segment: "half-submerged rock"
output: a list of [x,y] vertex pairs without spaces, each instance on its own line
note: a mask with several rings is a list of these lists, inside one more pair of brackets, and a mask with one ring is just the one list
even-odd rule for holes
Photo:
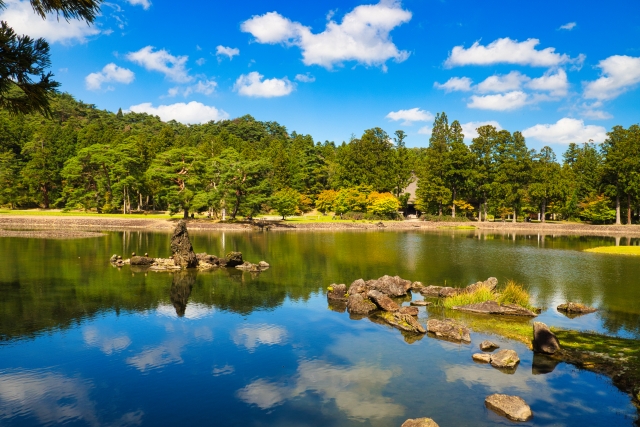
[[427,331],[433,333],[437,337],[460,342],[470,342],[470,331],[466,326],[451,319],[440,320],[436,319],[429,319],[427,322]]
[[347,301],[347,290],[345,284],[331,284],[328,288],[327,296],[328,300],[339,301]]
[[486,281],[480,281],[473,284],[467,286],[464,290],[465,292],[470,293],[474,292],[481,288],[486,288],[491,291],[493,291],[496,289],[498,282],[497,278],[493,277],[489,277]]
[[490,363],[491,359],[491,355],[486,353],[476,353],[472,355],[472,359],[476,362],[483,363]]
[[430,418],[426,418],[408,419],[400,426],[403,427],[439,427],[439,425],[434,421]]
[[385,311],[394,312],[398,311],[400,308],[398,304],[393,301],[390,297],[377,290],[370,290],[367,294],[368,298],[381,309]]
[[420,292],[423,296],[427,297],[438,298],[443,298],[456,295],[461,291],[457,288],[448,287],[434,286],[426,286],[421,289]]
[[515,316],[536,317],[537,314],[527,309],[515,304],[505,304],[501,305],[493,300],[480,303],[470,304],[462,306],[454,306],[453,309],[455,310],[473,313],[482,314],[502,315]]
[[485,400],[485,406],[500,415],[514,421],[519,421],[523,422],[531,419],[533,415],[530,408],[523,399],[517,396],[512,396],[501,394],[495,394],[488,396]]
[[381,312],[379,316],[387,322],[387,323],[404,331],[423,334],[427,332],[424,328],[413,316],[399,312]]
[[179,266],[185,268],[196,268],[198,265],[198,260],[193,250],[189,237],[185,220],[180,220],[174,229],[171,241],[171,245],[172,257],[176,266]]
[[350,294],[347,301],[347,309],[350,314],[356,314],[365,315],[370,313],[377,309],[377,306],[366,297],[359,293]]
[[428,306],[432,304],[431,302],[422,300],[415,300],[417,301],[412,301],[411,300],[410,305],[415,306]]
[[247,271],[252,272],[260,272],[268,268],[268,263],[266,267],[262,267],[261,264],[256,264],[246,261],[240,265],[236,265],[235,268],[239,270]]
[[560,349],[560,345],[559,341],[553,332],[549,329],[547,325],[541,322],[534,322],[533,327],[533,341],[532,343],[534,352],[537,352],[547,354],[553,354]]
[[154,259],[149,257],[143,256],[132,256],[130,259],[130,265],[135,266],[147,266],[152,265],[155,261]]
[[557,306],[557,310],[569,314],[583,314],[592,313],[597,311],[597,309],[585,305],[580,303],[568,302]]
[[491,341],[487,340],[480,342],[479,348],[483,351],[491,352],[492,351],[500,347],[499,346],[499,345]]
[[504,370],[515,370],[520,361],[520,360],[517,354],[514,350],[506,349],[499,351],[491,356],[490,362],[493,367]]
[[235,267],[243,264],[244,263],[243,259],[242,254],[241,252],[231,252],[226,255],[225,260],[225,266],[228,267]]

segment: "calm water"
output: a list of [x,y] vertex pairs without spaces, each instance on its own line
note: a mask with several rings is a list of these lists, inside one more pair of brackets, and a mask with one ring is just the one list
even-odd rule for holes
[[[562,364],[546,375],[534,374],[532,353],[522,344],[473,332],[471,345],[458,345],[426,337],[414,340],[389,327],[328,309],[323,289],[331,283],[391,274],[430,284],[461,286],[495,275],[499,280],[514,279],[529,286],[537,305],[546,309],[538,319],[552,325],[640,339],[640,259],[585,253],[580,249],[616,243],[614,238],[479,234],[475,232],[403,233],[381,231],[330,233],[318,232],[216,233],[191,235],[195,250],[220,254],[239,249],[249,261],[267,260],[273,267],[257,276],[229,269],[189,274],[147,273],[108,265],[112,253],[148,252],[153,256],[168,256],[169,235],[156,233],[111,233],[101,239],[53,240],[0,238],[0,426],[69,424],[82,426],[189,425],[285,426],[399,426],[406,418],[432,416],[442,426],[513,425],[484,408],[484,397],[495,392],[517,394],[531,404],[534,420],[523,425],[548,426],[592,425],[633,426],[637,414],[628,396],[619,392],[606,378]],[[513,376],[470,361],[480,341],[489,338],[517,351],[522,360]],[[569,320],[553,308],[568,299],[599,307],[599,312]],[[421,309],[420,320],[443,313]],[[621,244],[639,244],[638,240],[622,238]]]

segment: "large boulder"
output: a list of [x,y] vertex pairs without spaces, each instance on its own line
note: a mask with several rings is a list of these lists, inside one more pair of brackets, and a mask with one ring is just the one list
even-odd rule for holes
[[570,314],[583,314],[592,313],[598,310],[580,303],[568,302],[557,306],[557,310]]
[[418,418],[416,419],[408,419],[400,426],[403,427],[439,427],[437,423],[430,418]]
[[407,314],[413,316],[418,316],[419,312],[419,310],[417,307],[403,306],[401,308],[400,306],[399,312],[403,314]]
[[436,335],[436,337],[442,338],[454,341],[470,342],[470,332],[468,328],[452,319],[439,320],[437,319],[429,319],[427,323],[427,331]]
[[407,280],[402,279],[397,276],[393,277],[386,275],[374,281],[368,282],[366,283],[369,288],[379,291],[391,297],[397,297],[406,295],[411,286],[411,282]]
[[349,295],[360,294],[365,294],[367,293],[369,289],[366,283],[363,279],[358,279],[351,283],[348,291]]
[[328,288],[327,299],[331,301],[347,301],[347,292],[345,284],[331,284]]
[[481,314],[504,315],[515,316],[536,317],[537,314],[523,307],[513,304],[505,304],[501,305],[493,300],[480,303],[470,304],[462,306],[453,306],[454,310]]
[[519,364],[520,360],[517,354],[514,350],[507,349],[503,349],[491,355],[490,363],[494,367],[500,369],[513,369]]
[[399,305],[394,302],[391,298],[379,291],[375,290],[371,290],[367,292],[367,297],[377,305],[381,309],[386,311],[393,312],[397,311],[400,309]]
[[427,332],[422,325],[411,315],[405,314],[398,312],[381,312],[379,316],[387,322],[387,323],[404,331],[423,334]]
[[366,297],[359,293],[350,294],[347,302],[347,309],[350,314],[367,314],[377,309],[377,306]]
[[196,259],[197,257],[198,261],[206,263],[212,265],[219,265],[219,261],[217,256],[206,254],[208,253],[200,253],[196,254]]
[[227,254],[225,258],[226,262],[226,267],[235,267],[243,264],[244,263],[243,259],[242,254],[241,252],[231,252]]
[[523,399],[517,396],[512,396],[501,394],[495,394],[488,396],[485,400],[485,406],[500,415],[514,421],[524,422],[532,418],[532,413],[530,408]]
[[560,349],[560,344],[556,336],[551,331],[546,324],[539,322],[534,322],[533,327],[533,341],[532,343],[534,352],[537,352],[547,354],[553,354]]
[[170,248],[171,246],[172,255],[175,265],[185,268],[196,268],[198,265],[198,261],[191,244],[188,233],[185,220],[180,220],[177,224],[172,234]]
[[152,265],[155,261],[153,258],[141,256],[132,256],[130,260],[130,265],[135,266],[148,266]]
[[474,292],[480,288],[484,287],[490,290],[490,291],[494,291],[496,289],[498,282],[497,278],[493,277],[489,277],[486,281],[480,281],[475,283],[468,286],[464,289],[465,292],[470,293]]

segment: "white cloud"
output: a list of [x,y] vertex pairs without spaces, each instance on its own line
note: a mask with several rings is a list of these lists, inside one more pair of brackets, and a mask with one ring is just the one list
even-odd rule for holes
[[90,326],[83,329],[83,338],[85,343],[90,346],[99,348],[104,354],[109,355],[119,352],[127,348],[131,343],[130,338],[124,334],[117,336],[110,334],[104,334],[94,327]]
[[197,93],[206,95],[210,95],[215,92],[217,86],[217,82],[210,80],[200,80],[195,84],[190,86],[184,87],[174,87],[169,89],[167,96],[172,97],[179,95],[186,97],[194,93]]
[[[135,79],[135,74],[131,70],[117,66],[113,63],[109,63],[99,72],[89,74],[85,78],[86,89],[94,91],[101,90],[103,83],[116,82],[126,84],[130,83]],[[114,88],[108,88],[108,90],[112,90]]]
[[598,109],[602,107],[602,101],[597,101],[590,104],[588,103],[583,103],[581,106],[582,110],[580,113],[580,115],[586,118],[594,120],[604,120],[609,119],[614,117],[611,114],[605,111]]
[[236,56],[240,54],[240,52],[238,48],[225,47],[221,45],[218,45],[216,49],[216,56],[220,59],[221,56],[227,56],[231,61],[234,56]]
[[568,118],[563,118],[554,124],[539,124],[526,129],[522,131],[523,136],[541,141],[547,143],[558,143],[567,144],[573,142],[578,143],[587,142],[591,140],[598,143],[603,142],[607,137],[605,128],[601,126],[589,125],[585,125],[583,120]]
[[68,21],[64,19],[58,19],[54,14],[47,14],[47,19],[43,20],[40,16],[36,14],[28,1],[6,0],[4,9],[0,11],[0,20],[5,21],[14,29],[17,34],[27,34],[33,38],[44,38],[51,43],[60,43],[67,44],[71,42],[76,42],[85,43],[88,37],[100,34],[101,31],[95,26],[89,26],[83,21],[73,19]]
[[504,94],[500,94],[481,96],[477,96],[475,95],[471,96],[471,101],[466,106],[470,108],[500,111],[506,111],[521,108],[530,102],[528,95],[521,91],[513,91]]
[[448,67],[462,66],[469,65],[488,65],[502,63],[534,66],[547,67],[557,66],[559,64],[572,61],[567,54],[559,54],[555,52],[555,48],[551,47],[540,50],[536,50],[536,46],[541,42],[537,39],[531,39],[521,42],[507,38],[500,38],[485,46],[476,41],[470,48],[466,49],[462,46],[455,46],[444,64]]
[[148,0],[126,0],[129,4],[134,5],[138,5],[142,6],[144,10],[148,10],[151,5],[151,2]]
[[471,91],[471,86],[473,82],[470,78],[466,77],[453,77],[443,84],[436,82],[434,83],[434,87],[444,90],[447,92],[458,91]]
[[286,78],[280,79],[275,78],[262,80],[265,77],[257,72],[250,72],[249,74],[240,76],[236,81],[234,88],[241,95],[252,97],[277,97],[289,95],[295,88],[295,85]]
[[558,29],[567,30],[571,30],[577,26],[577,23],[575,22],[570,22],[568,23],[563,25],[558,28]]
[[554,74],[552,70],[547,71],[544,75],[538,78],[531,79],[526,85],[530,89],[542,91],[547,91],[554,96],[565,96],[568,91],[569,85],[566,72],[562,69],[558,69]]
[[332,20],[330,14],[324,31],[316,34],[311,32],[311,28],[290,20],[275,12],[271,12],[258,16],[254,16],[241,24],[241,31],[251,33],[259,43],[275,44],[280,43],[297,46],[302,50],[304,65],[319,65],[329,69],[346,61],[353,61],[370,66],[380,66],[385,70],[385,62],[391,58],[400,63],[408,58],[410,52],[399,50],[392,41],[389,34],[394,28],[409,21],[412,16],[411,12],[403,10],[399,1],[391,0],[382,0],[379,4],[358,6],[344,16],[340,24]]
[[198,58],[200,59],[196,60],[196,64],[200,66],[204,65],[206,63],[206,59],[204,58]]
[[175,120],[179,122],[187,124],[204,123],[211,121],[216,121],[228,119],[228,114],[224,111],[211,106],[207,106],[198,102],[192,101],[187,104],[183,103],[177,103],[169,105],[162,105],[155,107],[150,103],[144,103],[132,106],[128,110],[138,113],[145,113],[156,116],[159,116],[161,120],[166,121]]
[[185,67],[188,56],[174,56],[164,49],[154,52],[154,46],[147,46],[136,52],[131,52],[126,55],[127,59],[142,66],[148,70],[153,71],[157,71],[163,73],[166,77],[175,82],[184,83],[191,81],[192,77],[188,75],[188,71]]
[[257,325],[246,326],[238,329],[234,332],[232,337],[235,344],[244,346],[249,352],[253,352],[259,345],[278,345],[284,343],[288,336],[287,330],[284,328],[279,326],[266,324],[259,324]]
[[476,90],[481,93],[488,93],[505,92],[519,90],[523,84],[531,79],[528,76],[524,75],[517,71],[512,71],[508,74],[504,75],[494,75],[489,77],[477,85]]
[[604,100],[613,99],[640,83],[640,57],[634,57],[619,55],[614,55],[600,61],[598,66],[602,71],[602,77],[594,81],[586,83],[584,89],[584,97],[588,99],[593,99]]
[[472,139],[478,136],[477,128],[488,125],[494,126],[498,130],[502,130],[502,128],[498,122],[494,121],[479,121],[473,122],[474,121],[461,124],[462,129],[465,139]]
[[386,118],[396,121],[403,120],[403,125],[411,125],[415,122],[421,122],[433,120],[434,117],[433,114],[428,111],[422,110],[418,108],[411,108],[413,109],[395,111],[387,114]]
[[313,82],[317,79],[314,76],[308,73],[306,74],[298,74],[295,76],[295,80],[305,83],[308,83]]

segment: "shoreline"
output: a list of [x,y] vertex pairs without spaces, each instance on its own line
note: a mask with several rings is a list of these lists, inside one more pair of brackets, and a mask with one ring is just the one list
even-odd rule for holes
[[[582,235],[616,237],[640,237],[640,225],[607,225],[540,223],[482,222],[442,222],[408,221],[329,222],[265,221],[271,231],[348,231],[352,230],[403,231],[439,231],[474,232],[559,235]],[[53,237],[60,238],[91,237],[101,231],[171,231],[180,218],[169,219],[147,218],[124,218],[81,216],[38,216],[2,214],[0,218],[0,237]],[[261,230],[257,225],[248,222],[222,223],[204,219],[190,219],[187,223],[190,230],[195,232],[210,231],[250,231]]]

